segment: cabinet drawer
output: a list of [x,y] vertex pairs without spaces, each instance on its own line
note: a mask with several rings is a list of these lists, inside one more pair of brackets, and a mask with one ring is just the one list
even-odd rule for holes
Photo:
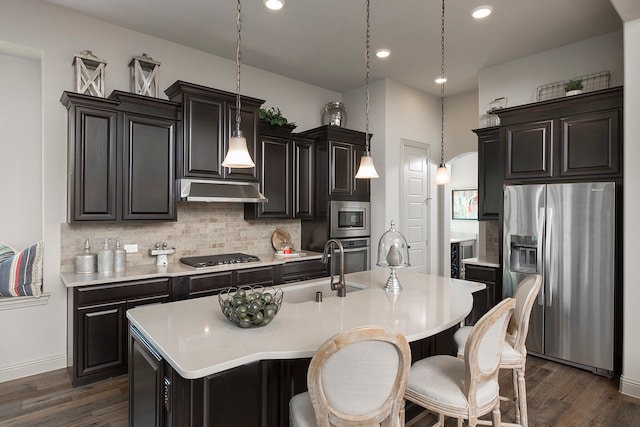
[[229,272],[209,274],[187,277],[181,278],[181,282],[185,288],[189,298],[211,295],[222,289],[233,286],[233,272],[229,271]]
[[469,264],[465,264],[465,278],[466,280],[483,282],[487,283],[496,283],[497,277],[497,269],[492,267],[487,267]]
[[77,307],[103,302],[110,302],[118,300],[128,300],[148,296],[159,295],[169,297],[169,286],[170,280],[166,279],[115,283],[74,288],[75,299],[75,303]]
[[282,272],[283,278],[287,278],[288,276],[304,274],[327,273],[327,265],[323,263],[319,260],[298,261],[285,263],[282,267]]
[[271,285],[275,284],[275,276],[273,267],[269,266],[270,267],[262,267],[250,269],[238,270],[236,272],[236,285],[238,286],[258,284],[267,285]]

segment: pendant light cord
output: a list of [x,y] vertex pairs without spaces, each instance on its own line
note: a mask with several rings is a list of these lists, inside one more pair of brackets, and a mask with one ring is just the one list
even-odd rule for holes
[[442,0],[441,30],[441,81],[442,79],[441,88],[441,155],[440,166],[444,166],[444,107],[445,67],[445,0]]
[[240,47],[241,45],[241,4],[240,0],[237,0],[237,21],[236,54],[236,65],[237,69],[236,78],[236,130],[239,136],[240,129],[241,117],[240,88],[240,75],[241,53]]
[[365,83],[366,88],[365,91],[365,135],[366,155],[369,156],[370,155],[369,136],[369,99],[370,101],[369,87],[370,56],[370,0],[366,0],[366,47],[365,60],[366,64]]

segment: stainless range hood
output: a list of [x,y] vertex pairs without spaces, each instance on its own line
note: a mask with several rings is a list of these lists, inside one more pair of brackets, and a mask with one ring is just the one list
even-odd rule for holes
[[180,191],[180,200],[184,201],[205,202],[230,202],[253,203],[264,203],[269,200],[262,194],[258,190],[257,183],[235,182],[202,180],[186,179],[178,179]]

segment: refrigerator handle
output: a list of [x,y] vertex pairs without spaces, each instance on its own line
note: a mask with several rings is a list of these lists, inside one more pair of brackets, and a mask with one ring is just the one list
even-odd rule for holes
[[[539,247],[542,243],[540,239],[544,242],[545,216],[545,208],[541,207],[538,212],[537,226],[538,244]],[[536,255],[537,270],[538,274],[544,275],[544,264],[547,262],[543,260],[541,256]],[[544,305],[545,292],[544,290],[538,293],[538,305]],[[543,254],[546,254],[546,251],[543,251]]]
[[548,223],[546,227],[544,238],[544,276],[546,305],[550,308],[552,305],[553,296],[551,279],[554,277],[552,273],[551,246],[552,234],[553,230],[552,225],[553,221],[553,208],[549,207],[547,210],[547,214],[546,218]]

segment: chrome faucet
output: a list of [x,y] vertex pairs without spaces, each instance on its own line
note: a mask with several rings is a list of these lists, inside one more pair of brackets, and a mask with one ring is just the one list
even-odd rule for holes
[[344,276],[344,249],[342,243],[338,240],[334,239],[330,239],[326,242],[321,260],[324,264],[328,264],[328,257],[331,246],[335,243],[337,247],[340,252],[340,263],[339,278],[338,282],[334,283],[333,269],[331,267],[330,270],[331,277],[330,282],[331,290],[337,290],[337,297],[346,297],[346,288]]

